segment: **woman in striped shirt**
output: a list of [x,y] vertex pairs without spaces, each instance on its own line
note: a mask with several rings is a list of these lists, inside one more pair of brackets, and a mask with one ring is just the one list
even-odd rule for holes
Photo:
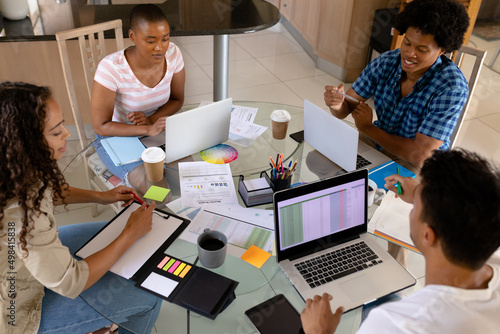
[[183,106],[184,96],[185,73],[183,59],[179,48],[174,44],[170,42],[170,28],[165,15],[159,7],[151,4],[143,4],[134,7],[131,13],[131,27],[129,31],[129,37],[134,45],[107,56],[99,64],[94,79],[91,102],[92,121],[95,132],[101,136],[140,136],[144,135],[155,136],[165,129],[165,118],[177,112]]

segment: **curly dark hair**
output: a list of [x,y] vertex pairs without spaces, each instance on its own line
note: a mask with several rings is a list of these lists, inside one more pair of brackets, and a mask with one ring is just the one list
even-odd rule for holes
[[482,267],[487,260],[500,245],[500,171],[492,164],[474,153],[463,150],[454,150],[450,151],[437,151],[425,161],[420,173],[422,178],[422,213],[421,218],[432,227],[441,243],[444,254],[449,261],[466,268],[476,270]]
[[4,217],[4,209],[10,199],[16,198],[23,211],[22,228],[19,239],[22,249],[27,253],[27,235],[32,228],[33,216],[39,213],[44,192],[48,189],[52,189],[52,198],[56,195],[64,201],[63,191],[68,185],[55,160],[51,158],[51,150],[43,134],[46,115],[46,102],[53,97],[48,87],[41,87],[25,83],[13,82],[1,82],[0,87],[0,131],[1,135],[0,144],[0,203],[0,232],[4,228],[2,221]]
[[446,52],[452,52],[459,49],[463,43],[464,36],[469,26],[469,17],[464,6],[455,0],[413,0],[396,16],[395,23],[395,28],[403,35],[410,26],[416,28],[425,34],[429,34],[433,36],[438,46],[446,50]]
[[160,22],[164,22],[162,21],[168,22],[167,18],[161,8],[153,4],[139,4],[134,7],[131,11],[130,16],[130,29],[135,30],[138,25],[143,22],[151,22],[155,23]]

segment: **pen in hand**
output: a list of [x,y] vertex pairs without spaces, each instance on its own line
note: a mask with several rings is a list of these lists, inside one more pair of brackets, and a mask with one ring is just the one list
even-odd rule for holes
[[[143,201],[137,196],[133,193],[133,195],[136,201],[138,201],[141,205],[144,204],[144,201]],[[146,207],[148,207],[150,206],[146,204]]]
[[[397,183],[398,195],[401,195],[402,194],[402,190],[401,183],[398,181]],[[399,166],[397,166],[397,175],[400,175]]]
[[347,99],[357,103],[359,103],[361,102],[356,99],[344,93],[339,91],[340,90],[334,90],[334,92],[339,94],[343,96]]

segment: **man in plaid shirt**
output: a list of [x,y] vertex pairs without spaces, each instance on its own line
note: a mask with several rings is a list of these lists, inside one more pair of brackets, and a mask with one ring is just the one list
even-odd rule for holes
[[[332,114],[342,119],[351,114],[359,131],[391,154],[420,167],[425,159],[431,155],[433,150],[450,148],[449,138],[456,124],[468,96],[468,84],[460,69],[444,54],[459,49],[463,42],[463,38],[469,24],[469,18],[464,6],[453,0],[413,0],[396,18],[395,29],[405,34],[400,48],[385,53],[371,62],[364,70],[346,94],[360,101],[360,104],[337,94],[344,91],[343,83],[337,87],[325,86],[324,99]],[[373,95],[377,120],[373,123],[373,110],[364,102]]]

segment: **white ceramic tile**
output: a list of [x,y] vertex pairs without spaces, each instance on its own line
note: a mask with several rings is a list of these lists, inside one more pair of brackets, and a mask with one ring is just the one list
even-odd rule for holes
[[195,95],[206,94],[211,94],[213,90],[213,82],[207,74],[202,70],[200,66],[192,66],[186,70],[185,96],[186,97]]
[[[198,65],[202,65],[213,64],[213,42],[202,42],[204,43],[188,44],[183,45],[183,49],[193,58]],[[251,55],[247,52],[239,45],[234,41],[230,39],[229,48],[229,61],[234,61],[251,58]]]
[[250,101],[269,102],[297,106],[303,106],[303,100],[282,82],[274,83],[273,84],[261,85],[253,87],[236,89],[229,89],[229,96],[233,98],[233,101]]
[[298,52],[303,51],[302,47],[296,42],[289,39],[285,37],[280,34],[268,34],[261,36],[249,35],[245,38],[234,40],[241,46],[249,53],[254,57],[261,57]]
[[324,102],[324,87],[327,85],[331,85],[338,86],[341,82],[337,79],[332,76],[325,74],[326,75],[298,79],[284,82],[294,92],[303,99],[306,99],[319,106],[322,108],[327,109],[327,108]]
[[185,70],[193,66],[198,66],[198,65],[195,61],[189,54],[181,44],[175,43],[179,48],[181,51],[183,58]]
[[486,158],[494,160],[497,164],[500,164],[500,147],[498,144],[500,141],[500,132],[493,129],[484,122],[478,119],[474,119],[469,121],[464,121],[461,131],[457,140],[457,147],[467,149],[482,155]]
[[[229,67],[229,78],[228,87],[231,89],[236,89],[253,87],[266,84],[275,83],[279,81],[277,78],[255,59],[249,59],[238,61],[230,62]],[[212,65],[205,65],[201,68],[213,79],[213,74],[210,76],[212,69]]]
[[258,58],[257,60],[278,77],[281,81],[285,81],[316,76],[325,75],[325,72],[317,69],[314,62],[306,52],[297,52],[292,54],[278,55]]
[[198,104],[202,101],[213,101],[213,92],[210,92],[210,93],[198,95],[186,96],[184,101],[184,105],[197,104]]
[[[60,211],[55,212],[55,218],[58,226],[70,225],[70,224],[90,222],[99,221],[108,221],[112,219],[116,214],[110,206],[98,205],[98,216],[92,218],[91,208],[88,203],[85,207],[73,205],[68,205],[68,210]],[[64,209],[61,205],[59,208]]]

